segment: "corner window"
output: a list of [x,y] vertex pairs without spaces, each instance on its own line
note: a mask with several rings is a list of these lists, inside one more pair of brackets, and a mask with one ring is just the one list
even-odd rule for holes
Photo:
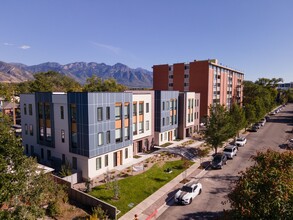
[[97,157],[99,158],[96,158],[96,170],[98,170],[102,168],[102,162],[101,157]]
[[65,141],[65,132],[62,128],[61,133],[61,138],[63,144]]
[[109,166],[108,165],[108,155],[105,155],[105,167]]
[[32,109],[32,104],[29,104],[29,115],[32,115],[33,114]]
[[137,114],[137,103],[134,103],[133,106],[133,116],[136,116]]
[[27,108],[25,103],[24,106],[24,114],[27,115]]
[[103,114],[102,109],[103,111],[102,107],[98,107],[100,108],[97,108],[97,119],[98,121],[102,121],[103,120],[103,116],[102,112]]
[[29,126],[29,131],[31,136],[33,136],[33,125],[31,123]]
[[142,115],[144,110],[143,107],[144,103],[139,103],[139,114]]
[[110,107],[106,107],[106,120],[110,120]]
[[125,148],[125,159],[129,158],[128,157],[128,148]]
[[124,118],[127,118],[125,119],[129,118],[129,103],[128,103],[124,105]]
[[137,124],[135,123],[133,123],[133,135],[136,135],[137,133]]
[[60,106],[60,115],[61,119],[64,119],[64,106]]
[[115,136],[116,144],[118,142],[122,142],[122,129],[120,128],[121,129],[116,129],[115,132]]
[[28,126],[29,125],[25,124],[25,135],[29,134],[28,133]]
[[117,106],[115,106],[115,119],[117,120],[121,120],[121,105]]
[[99,146],[103,145],[103,133],[101,132],[99,133],[98,134],[98,146]]
[[110,135],[110,131],[107,131],[106,134],[106,142],[108,145],[111,141]]
[[129,140],[129,127],[125,127],[124,130],[124,138],[125,140]]

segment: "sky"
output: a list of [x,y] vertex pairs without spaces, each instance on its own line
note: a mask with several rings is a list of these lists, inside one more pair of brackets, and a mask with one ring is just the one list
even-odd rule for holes
[[57,62],[61,64],[66,64],[74,62],[93,62],[111,64],[122,63],[132,68],[140,67],[152,71],[152,65],[188,62],[195,60],[217,59],[224,65],[244,72],[246,80],[254,81],[260,78],[283,78],[285,82],[293,82],[293,0],[103,0],[0,0],[0,61],[22,63],[28,65],[34,65],[46,62]]

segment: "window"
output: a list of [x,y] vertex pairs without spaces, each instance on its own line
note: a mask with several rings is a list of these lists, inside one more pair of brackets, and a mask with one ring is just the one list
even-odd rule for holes
[[29,115],[30,115],[34,114],[32,112],[32,104],[29,104]]
[[41,148],[41,159],[44,159],[44,150],[45,149]]
[[164,140],[167,140],[167,132],[165,132],[164,135]]
[[125,127],[124,130],[124,138],[125,140],[129,140],[129,127]]
[[113,165],[115,168],[118,164],[117,157],[118,156],[116,151],[115,153],[114,151],[113,156]]
[[162,102],[162,110],[165,110],[165,102]]
[[101,169],[102,165],[101,157],[97,157],[99,158],[96,158],[96,170],[97,170]]
[[108,107],[110,106],[106,107],[106,120],[110,120],[110,107]]
[[124,118],[129,118],[129,104],[125,104],[124,107]]
[[61,119],[64,119],[64,107],[62,106],[60,106],[60,115]]
[[25,133],[27,136],[28,132],[28,126],[29,125],[25,124]]
[[62,128],[61,133],[61,138],[63,144],[65,141],[65,132]]
[[170,109],[173,110],[174,106],[174,101],[172,101],[174,100],[170,101]]
[[146,124],[146,131],[150,130],[149,129],[149,121],[147,119]]
[[107,131],[106,134],[106,143],[109,144],[111,142],[110,131]]
[[98,107],[97,110],[97,119],[98,121],[102,121],[103,119],[103,113],[102,115],[103,111],[102,113],[103,108],[102,107]]
[[144,128],[143,122],[139,122],[139,134],[140,134],[144,132],[143,126]]
[[136,116],[137,114],[137,103],[134,103],[133,106],[133,115]]
[[29,146],[31,147],[31,155],[34,155],[34,146],[33,145]]
[[163,118],[162,121],[162,126],[165,126],[165,118]]
[[177,108],[177,99],[175,99],[174,106],[175,111]]
[[166,110],[169,110],[169,101],[167,101],[166,104]]
[[27,115],[27,111],[26,104],[24,104],[24,114]]
[[149,113],[149,103],[146,103],[146,113]]
[[108,165],[108,155],[105,155],[105,167],[109,166]]
[[121,105],[117,106],[115,106],[115,118],[116,120],[120,120],[121,118]]
[[163,141],[163,134],[161,134],[161,141]]
[[135,123],[133,123],[133,135],[136,135],[137,133],[137,124]]
[[47,150],[47,160],[50,160],[51,158],[51,151],[49,150]]
[[101,132],[99,133],[98,134],[98,146],[99,146],[103,145],[103,133]]
[[29,152],[29,149],[28,144],[24,145],[26,146],[25,150],[26,148],[26,153],[28,156]]
[[122,129],[120,128],[118,129],[116,129],[115,132],[115,136],[116,144],[118,142],[122,142]]
[[129,158],[128,157],[128,148],[125,148],[125,159]]
[[33,136],[33,125],[31,123],[29,126],[29,131],[31,136]]
[[76,157],[72,157],[72,168],[76,170],[77,168],[77,158]]
[[170,124],[169,119],[169,117],[166,117],[166,125],[169,125]]
[[139,103],[139,114],[142,115],[144,110],[143,107],[144,103]]

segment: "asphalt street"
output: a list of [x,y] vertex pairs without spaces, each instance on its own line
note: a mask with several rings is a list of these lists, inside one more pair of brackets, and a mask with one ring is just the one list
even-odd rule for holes
[[167,220],[206,219],[215,219],[222,214],[224,209],[230,209],[230,205],[227,200],[227,195],[233,187],[233,181],[239,177],[239,172],[254,164],[250,157],[256,154],[257,151],[264,151],[268,149],[271,149],[279,151],[285,151],[278,146],[290,138],[293,138],[293,134],[290,133],[293,127],[293,104],[289,104],[279,113],[271,117],[267,123],[256,132],[252,132],[247,135],[247,143],[244,147],[240,147],[236,157],[232,160],[228,160],[226,165],[224,165],[222,170],[214,170],[210,169],[206,170],[204,175],[197,180],[202,183],[203,187],[202,193],[193,200],[192,204],[185,206],[175,204],[173,200],[169,201],[168,207],[164,213],[156,219],[162,220],[169,219]]

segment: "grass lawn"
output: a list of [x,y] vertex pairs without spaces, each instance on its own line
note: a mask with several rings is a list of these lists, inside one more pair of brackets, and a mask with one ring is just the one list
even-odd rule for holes
[[[132,203],[134,207],[157,190],[175,177],[179,174],[186,169],[183,165],[184,161],[179,160],[175,161],[166,162],[161,168],[158,164],[156,164],[144,173],[135,176],[131,176],[124,179],[117,181],[120,189],[119,200],[114,200],[113,197],[114,194],[113,189],[106,190],[106,185],[97,186],[89,193],[93,196],[117,207],[117,209],[121,211],[120,215],[117,217],[120,217],[131,209],[128,205]],[[172,173],[163,172],[168,168],[172,168]],[[188,161],[191,165],[193,163]]]

